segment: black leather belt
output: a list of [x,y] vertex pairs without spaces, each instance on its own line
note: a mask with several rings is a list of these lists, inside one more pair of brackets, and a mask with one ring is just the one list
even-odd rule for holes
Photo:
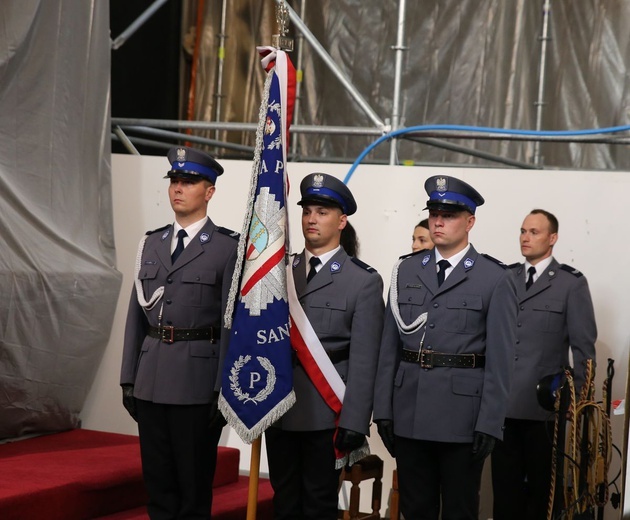
[[401,360],[406,362],[417,363],[423,368],[429,369],[436,367],[471,368],[481,368],[485,366],[485,355],[472,353],[468,354],[449,354],[427,350],[415,351],[404,349],[402,351]]
[[[326,353],[333,364],[349,359],[350,350],[349,346],[345,348],[329,351],[327,349]],[[294,350],[292,353],[293,354],[294,364],[300,363]]]
[[219,330],[213,327],[208,328],[196,329],[177,328],[170,326],[155,327],[150,326],[147,334],[151,337],[160,339],[165,343],[171,344],[177,341],[206,340],[210,340],[212,344],[217,342],[215,341],[220,338],[220,334]]

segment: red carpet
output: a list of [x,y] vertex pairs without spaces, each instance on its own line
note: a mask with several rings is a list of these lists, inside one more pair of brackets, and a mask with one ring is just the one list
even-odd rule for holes
[[[0,520],[84,520],[104,517],[110,520],[144,520],[148,519],[143,506],[147,502],[142,480],[138,438],[133,436],[78,429],[0,445]],[[217,470],[214,482],[213,520],[242,520],[246,515],[248,477],[238,477],[239,453],[237,449],[221,447],[219,451]],[[261,479],[259,489],[258,520],[272,519],[271,500],[273,493],[267,479]]]

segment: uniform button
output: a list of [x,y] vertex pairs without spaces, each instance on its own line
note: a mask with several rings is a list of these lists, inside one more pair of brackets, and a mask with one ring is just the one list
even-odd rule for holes
[[168,320],[166,321],[167,325],[171,326],[172,325],[172,321],[170,320]]
[[330,307],[330,303],[328,301],[326,304],[327,307]]
[[545,309],[549,309],[549,306],[547,305],[545,305]]
[[434,308],[438,308],[439,306],[439,304],[438,303],[434,303],[433,306]]
[[196,281],[200,281],[200,277],[198,275],[196,278]]
[[434,328],[435,326],[434,322],[433,324],[432,322],[429,326],[430,328]]
[[524,306],[520,306],[520,310],[524,310]]
[[172,278],[168,278],[167,281],[167,283],[171,284],[172,282],[173,284],[173,280]]
[[514,359],[516,360],[514,361],[518,361],[519,357],[516,355]]
[[516,344],[520,344],[520,340],[516,340]]
[[169,306],[172,302],[172,300],[168,299],[166,301],[167,306],[168,304]]
[[519,321],[517,324],[517,327],[521,327],[522,325]]
[[412,297],[408,297],[408,300],[409,302],[412,301]]
[[432,350],[432,346],[428,346],[424,349],[428,350]]
[[462,304],[465,308],[467,305],[467,304],[464,300],[464,302],[462,302]]

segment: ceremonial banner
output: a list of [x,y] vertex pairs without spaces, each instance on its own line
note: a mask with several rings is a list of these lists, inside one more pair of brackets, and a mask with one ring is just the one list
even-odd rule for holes
[[240,239],[236,269],[225,317],[226,326],[231,328],[231,339],[223,370],[219,407],[227,421],[235,430],[244,442],[251,443],[294,404],[289,315],[286,280],[286,267],[289,248],[288,244],[286,156],[288,137],[289,118],[295,97],[295,71],[286,53],[270,47],[258,48],[263,58],[262,63],[268,73],[261,104],[248,207]]

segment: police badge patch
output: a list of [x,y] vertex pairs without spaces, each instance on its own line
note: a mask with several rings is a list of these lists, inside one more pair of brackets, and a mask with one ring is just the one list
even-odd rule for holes
[[428,265],[427,264],[430,260],[430,255],[426,255],[422,260],[422,265],[424,266]]
[[439,192],[446,192],[448,188],[448,183],[447,179],[443,177],[440,177],[436,179],[436,190]]

